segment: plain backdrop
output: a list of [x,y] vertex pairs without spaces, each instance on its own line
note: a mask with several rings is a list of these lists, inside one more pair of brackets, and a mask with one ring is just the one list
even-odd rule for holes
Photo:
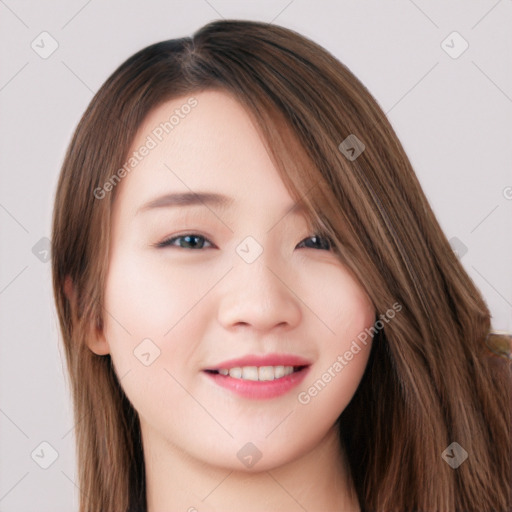
[[223,0],[154,1],[88,0],[28,1],[0,0],[0,148],[1,170],[0,207],[1,244],[0,249],[0,383],[0,512],[66,512],[77,510],[78,492],[75,470],[74,425],[63,351],[53,301],[47,246],[51,233],[51,215],[57,178],[70,137],[93,94],[120,63],[141,48],[162,40],[187,36],[211,20],[225,18],[261,20],[289,27],[316,41],[345,63],[370,90],[389,118],[403,144],[436,215],[465,268],[483,294],[492,313],[494,328],[512,331],[512,36],[512,1],[321,1],[305,0],[245,1]]

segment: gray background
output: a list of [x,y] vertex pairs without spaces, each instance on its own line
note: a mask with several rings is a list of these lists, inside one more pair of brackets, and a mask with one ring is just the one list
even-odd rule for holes
[[[71,134],[95,91],[122,61],[141,48],[157,41],[189,35],[205,23],[222,17],[260,20],[290,27],[318,42],[346,64],[369,89],[390,119],[407,152],[436,215],[466,269],[484,295],[491,311],[495,328],[512,331],[512,40],[512,1],[330,1],[294,0],[246,2],[229,0],[151,1],[28,1],[0,0],[0,50],[1,168],[0,213],[1,238],[0,271],[1,384],[0,393],[0,512],[21,511],[55,512],[77,510],[78,489],[75,482],[74,425],[62,347],[52,298],[50,267],[44,245],[51,232],[51,213],[57,178]],[[462,42],[452,37],[442,43],[455,30],[470,46],[457,59],[447,54],[460,51]],[[52,48],[49,36],[39,36],[46,30],[58,44],[57,50],[45,59],[39,54]],[[40,466],[51,463],[51,449],[39,443],[48,442],[59,456],[46,470]]]

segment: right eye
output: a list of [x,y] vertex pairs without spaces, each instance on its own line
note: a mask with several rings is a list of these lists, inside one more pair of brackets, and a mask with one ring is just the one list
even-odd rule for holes
[[[169,238],[155,245],[157,248],[172,247],[177,247],[183,249],[190,249],[194,250],[198,249],[202,249],[205,241],[213,246],[213,244],[205,237],[199,234],[193,233],[189,233],[177,236]],[[174,243],[178,241],[178,244]]]

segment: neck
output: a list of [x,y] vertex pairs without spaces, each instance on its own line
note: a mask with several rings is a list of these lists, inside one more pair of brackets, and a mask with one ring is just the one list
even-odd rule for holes
[[360,508],[352,484],[345,452],[340,442],[337,427],[333,428],[315,448],[294,460],[267,471],[255,472],[245,472],[220,467],[197,460],[180,451],[159,436],[146,425],[141,422],[146,473],[147,512],[160,512],[170,510],[181,510],[190,512],[231,511],[260,512],[264,510],[288,512],[292,510],[314,512],[329,510],[341,510],[349,512],[359,512]]

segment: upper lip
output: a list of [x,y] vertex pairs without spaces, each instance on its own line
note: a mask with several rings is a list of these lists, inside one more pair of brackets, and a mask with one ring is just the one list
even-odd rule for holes
[[308,366],[312,363],[305,358],[291,354],[281,354],[276,353],[272,354],[259,354],[247,355],[242,357],[224,361],[206,369],[212,370],[225,369],[229,369],[238,367],[259,366]]

